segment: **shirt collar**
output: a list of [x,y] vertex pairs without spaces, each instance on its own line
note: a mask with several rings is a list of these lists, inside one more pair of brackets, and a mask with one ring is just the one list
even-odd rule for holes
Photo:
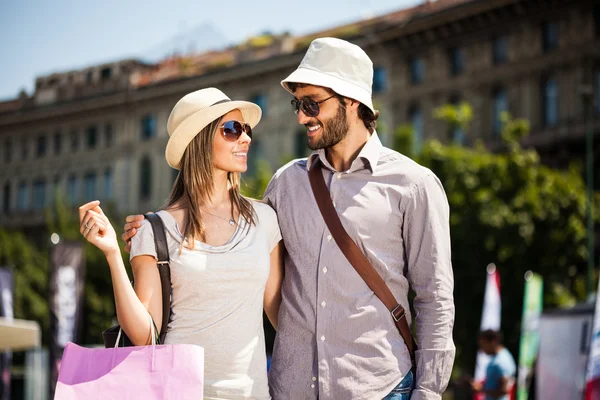
[[[369,168],[372,174],[375,171],[383,146],[378,136],[376,131],[374,131],[370,138],[360,151],[356,159],[352,163],[349,171],[351,172],[359,169],[359,163]],[[307,170],[309,170],[317,158],[320,159],[323,165],[332,170],[334,170],[326,158],[325,151],[323,148],[312,152],[307,161]]]

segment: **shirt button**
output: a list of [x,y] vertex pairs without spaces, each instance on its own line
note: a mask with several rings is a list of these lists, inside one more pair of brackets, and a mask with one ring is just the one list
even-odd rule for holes
[[314,384],[313,384],[311,384],[311,388],[313,388],[314,390],[315,386]]
[[317,378],[313,376],[312,379],[313,383],[314,382],[318,379]]
[[323,341],[325,341],[325,337],[323,334],[321,337],[322,342]]
[[332,235],[331,234],[327,236],[327,240],[330,241],[332,240]]
[[326,302],[324,300],[321,304],[322,307],[324,308],[326,306]]
[[323,269],[323,273],[325,273],[326,274],[328,270],[327,267],[324,267]]

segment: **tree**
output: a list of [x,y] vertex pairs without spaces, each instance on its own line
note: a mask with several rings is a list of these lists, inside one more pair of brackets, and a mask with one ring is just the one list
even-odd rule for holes
[[[494,262],[498,267],[501,277],[503,305],[502,326],[508,346],[516,355],[518,348],[524,284],[524,273],[529,270],[540,273],[546,283],[545,307],[554,307],[585,298],[583,279],[587,259],[585,221],[585,186],[579,170],[556,171],[542,165],[535,150],[522,150],[517,140],[528,133],[529,126],[526,120],[516,120],[505,114],[502,134],[508,151],[501,154],[492,153],[479,144],[469,149],[454,145],[444,145],[437,141],[426,142],[422,155],[416,160],[431,169],[440,179],[445,189],[451,209],[451,230],[452,256],[457,290],[455,292],[456,316],[454,335],[457,346],[456,373],[462,369],[470,372],[474,365],[477,333],[479,328],[487,264]],[[453,106],[440,107],[438,115],[447,115],[449,120],[454,120],[456,113],[447,111]]]

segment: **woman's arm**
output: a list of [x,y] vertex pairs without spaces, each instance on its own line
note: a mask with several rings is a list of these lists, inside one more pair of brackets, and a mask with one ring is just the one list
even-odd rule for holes
[[270,273],[267,282],[264,295],[264,309],[273,327],[277,330],[278,326],[278,314],[281,301],[281,287],[283,276],[283,256],[285,249],[281,240],[272,251],[270,255]]
[[134,345],[146,345],[151,343],[151,330],[148,312],[152,317],[159,333],[161,332],[162,316],[162,293],[160,276],[154,257],[147,255],[135,256],[131,262],[134,278],[134,287],[130,284],[120,253],[106,254],[111,273],[117,316],[120,325]]
[[80,225],[80,231],[87,240],[104,252],[109,265],[113,286],[118,320],[123,330],[134,345],[145,345],[151,343],[151,328],[148,313],[153,317],[159,333],[161,329],[162,317],[162,296],[160,276],[156,265],[156,261],[152,256],[144,255],[135,257],[132,261],[135,285],[135,289],[131,286],[121,255],[115,231],[99,206],[100,201],[94,201],[79,207]]

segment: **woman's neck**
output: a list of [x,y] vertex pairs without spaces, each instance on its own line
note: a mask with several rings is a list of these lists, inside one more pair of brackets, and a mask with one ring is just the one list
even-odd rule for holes
[[217,209],[223,207],[230,207],[231,203],[230,191],[229,188],[228,173],[224,171],[214,171],[214,181],[213,190],[211,196],[207,199],[207,203],[205,205],[206,208]]

